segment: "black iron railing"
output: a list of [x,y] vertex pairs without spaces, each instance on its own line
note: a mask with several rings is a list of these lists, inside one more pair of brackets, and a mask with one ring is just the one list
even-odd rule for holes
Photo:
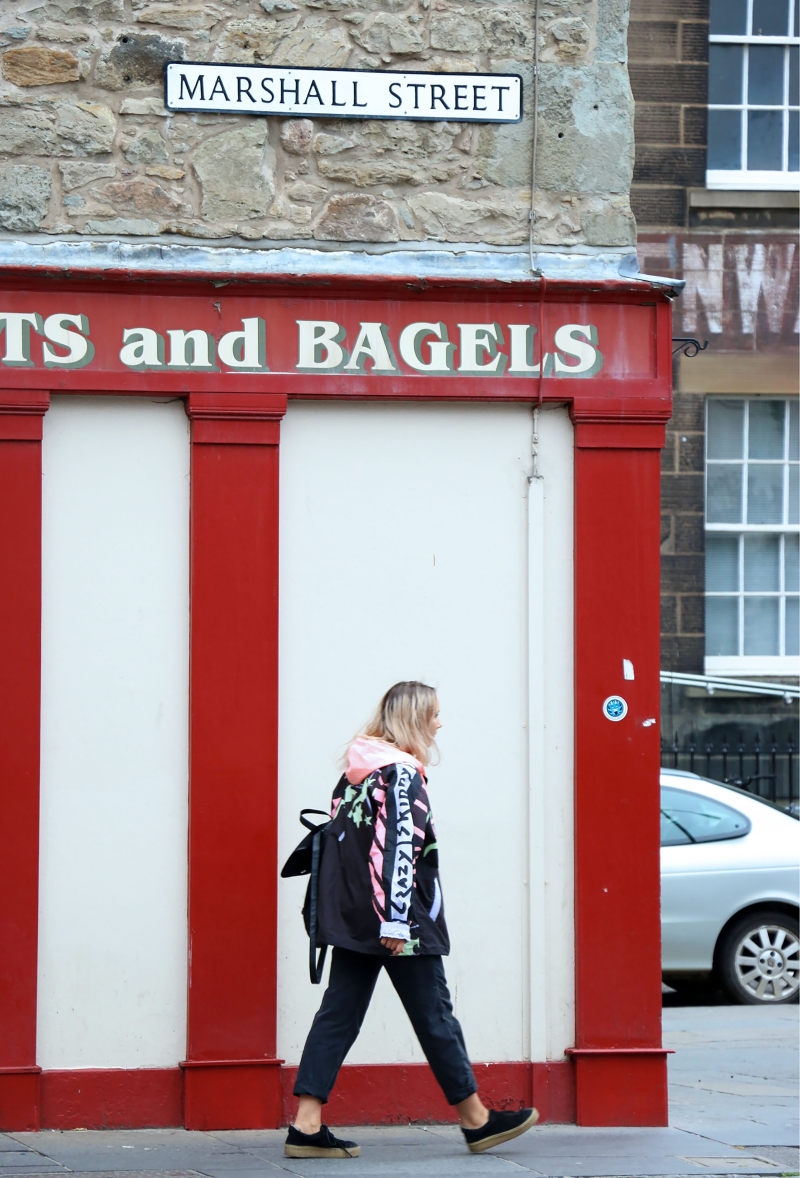
[[663,767],[684,769],[721,782],[738,786],[758,796],[796,810],[800,802],[798,791],[798,748],[791,737],[785,740],[758,735],[746,738],[741,734],[733,740],[724,736],[713,739],[691,736],[679,740],[677,733],[671,742],[661,739],[661,763]]

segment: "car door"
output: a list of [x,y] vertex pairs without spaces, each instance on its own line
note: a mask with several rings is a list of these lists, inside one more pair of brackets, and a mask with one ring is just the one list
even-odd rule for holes
[[747,841],[752,825],[746,816],[732,807],[702,794],[666,786],[662,788],[661,816],[662,966],[663,972],[711,970],[715,943],[720,930],[730,916],[746,904],[755,882],[748,867]]

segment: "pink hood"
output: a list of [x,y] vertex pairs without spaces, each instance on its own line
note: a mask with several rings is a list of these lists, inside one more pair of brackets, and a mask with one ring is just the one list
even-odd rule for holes
[[424,765],[412,755],[385,741],[374,737],[359,736],[353,742],[348,751],[346,770],[347,781],[354,785],[359,784],[374,771],[387,765],[397,763],[413,765],[424,777]]

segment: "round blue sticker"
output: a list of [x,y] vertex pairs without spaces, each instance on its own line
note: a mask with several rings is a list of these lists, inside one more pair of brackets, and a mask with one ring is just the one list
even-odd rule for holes
[[621,721],[627,715],[628,707],[626,700],[618,695],[612,695],[607,697],[603,704],[603,713],[608,720],[615,722]]

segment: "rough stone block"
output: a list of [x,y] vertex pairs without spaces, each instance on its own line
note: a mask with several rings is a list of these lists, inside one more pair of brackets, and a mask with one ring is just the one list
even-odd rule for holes
[[109,107],[98,103],[80,102],[75,103],[59,102],[56,106],[55,121],[60,153],[64,155],[75,155],[84,156],[108,153],[112,150],[117,125],[115,116]]
[[633,163],[633,100],[624,67],[606,64],[592,68],[545,65],[541,66],[539,137],[537,153],[537,187],[583,193],[628,194]]
[[581,225],[586,245],[597,247],[617,247],[621,245],[636,245],[636,225],[627,195],[608,200],[595,198],[590,198],[581,219]]
[[447,12],[432,12],[430,24],[430,43],[433,48],[475,54],[480,54],[485,46],[483,24],[474,14],[469,14],[462,8]]
[[99,20],[121,20],[124,16],[124,0],[47,0],[37,10],[37,15],[46,20],[69,22],[95,23]]
[[39,230],[47,214],[52,185],[52,180],[49,170],[38,166],[14,165],[0,170],[0,229],[13,232],[27,232]]
[[52,110],[11,106],[0,107],[0,140],[4,154],[12,156],[54,156],[58,154],[57,141]]
[[2,56],[2,73],[7,80],[20,87],[52,85],[80,80],[79,62],[71,52],[32,46],[9,49]]
[[202,190],[201,202],[203,216],[211,221],[218,219],[223,222],[238,221],[265,215],[275,195],[275,153],[268,143],[265,119],[235,130],[224,132],[205,141],[194,154],[192,163]]
[[157,236],[164,228],[163,223],[144,218],[113,218],[106,220],[88,221],[83,229],[87,234],[124,237],[131,236]]
[[471,200],[435,192],[429,192],[409,197],[407,203],[422,238],[453,242],[478,241],[501,245],[521,244],[528,239],[528,204],[523,193],[516,194],[517,199],[506,192]]
[[596,44],[594,55],[595,62],[602,61],[624,63],[628,60],[627,45],[630,0],[601,0],[597,7]]
[[125,149],[123,153],[127,161],[134,164],[147,163],[166,163],[169,159],[169,153],[165,142],[160,132],[154,129],[147,128],[137,135]]
[[98,63],[95,73],[96,85],[115,91],[137,86],[163,86],[164,66],[170,61],[183,60],[185,56],[185,47],[183,43],[155,35],[143,35],[136,33],[121,33],[113,47]]
[[333,196],[329,201],[314,231],[314,237],[320,240],[355,241],[367,242],[374,241],[392,242],[398,240],[399,229],[395,212],[387,201],[366,194],[351,193]]
[[385,14],[379,14],[370,20],[366,20],[362,26],[353,28],[351,35],[356,44],[368,52],[378,55],[384,61],[389,61],[396,56],[412,57],[421,54],[425,46],[424,28],[420,14],[397,16]]
[[75,161],[62,161],[59,165],[63,188],[68,191],[81,187],[86,184],[95,184],[98,180],[112,178],[116,172],[113,163],[102,163]]

